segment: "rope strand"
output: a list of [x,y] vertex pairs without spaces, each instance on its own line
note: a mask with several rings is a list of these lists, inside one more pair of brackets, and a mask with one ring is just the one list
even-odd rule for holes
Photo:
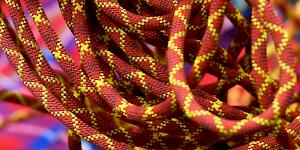
[[[80,65],[71,58],[47,17],[41,3],[37,0],[24,0],[26,9],[21,6],[21,2],[17,0],[4,0],[14,23],[15,31],[10,31],[5,16],[0,17],[0,46],[26,87],[30,90],[35,100],[42,104],[45,109],[69,128],[69,148],[79,148],[80,142],[78,138],[82,138],[104,149],[132,149],[136,148],[155,149],[222,149],[226,148],[239,149],[294,149],[300,146],[300,128],[299,103],[294,96],[294,90],[297,80],[295,70],[296,65],[287,31],[283,27],[283,23],[275,13],[273,8],[268,0],[247,0],[252,10],[251,19],[244,18],[231,2],[224,0],[201,1],[197,0],[128,0],[124,1],[110,0],[58,0],[61,13],[74,36],[80,56]],[[66,76],[57,73],[48,63],[32,33],[25,13],[29,14],[51,53],[58,62]],[[237,107],[227,104],[226,92],[238,83],[254,97],[249,106]],[[275,44],[277,58],[280,70],[279,80],[273,79],[268,73],[267,42],[271,38]],[[223,23],[226,16],[236,28],[238,32],[227,48],[220,46]],[[206,72],[215,76],[219,79],[208,85],[200,84]],[[245,55],[237,59],[243,48],[247,49]],[[20,44],[15,43],[19,40]]]

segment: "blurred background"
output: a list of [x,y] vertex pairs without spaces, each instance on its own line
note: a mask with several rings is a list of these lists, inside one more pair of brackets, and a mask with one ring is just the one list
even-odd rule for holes
[[[0,150],[64,150],[68,149],[66,127],[54,118],[47,114],[39,112],[24,106],[12,102],[17,101],[22,104],[27,105],[24,98],[31,98],[31,94],[23,85],[16,74],[16,73],[11,67],[7,59],[0,49],[0,133]],[[300,58],[300,0],[272,0],[272,2],[276,8],[277,14],[285,21],[285,25],[288,30],[293,43],[293,47],[297,58]],[[78,61],[79,56],[74,44],[74,38],[70,31],[67,27],[62,17],[57,4],[56,0],[40,0],[48,17],[73,59]],[[251,99],[251,95],[240,86],[235,86],[228,91],[228,103],[231,105],[247,105]],[[52,67],[60,70],[55,60],[45,45],[33,24],[32,20],[29,18],[29,23],[31,24],[35,37],[39,43],[42,50]],[[225,19],[222,31],[222,39],[221,46],[226,47],[235,34],[235,30],[231,23],[226,19]],[[232,0],[232,1],[238,9],[242,11],[243,15],[247,18],[251,15],[251,11],[247,4],[242,0]],[[275,62],[276,58],[274,54],[274,47],[272,42],[270,41],[267,48],[269,60]],[[274,63],[270,63],[270,73],[275,79],[278,75],[278,66]],[[97,148],[83,140],[82,144],[83,150],[96,150]],[[213,76],[205,76],[203,83],[210,83],[216,80]],[[298,66],[297,70],[298,78],[300,74],[300,59],[297,59]],[[1,8],[5,13],[8,16],[5,6],[0,1]],[[299,92],[299,81],[296,90]],[[31,106],[35,108],[40,106]]]

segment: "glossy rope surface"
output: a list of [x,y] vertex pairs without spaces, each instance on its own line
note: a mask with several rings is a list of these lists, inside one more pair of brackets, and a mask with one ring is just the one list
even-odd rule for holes
[[[214,149],[223,148],[246,149],[295,149],[300,144],[300,139],[299,104],[294,97],[294,88],[297,82],[294,58],[288,35],[281,21],[268,0],[247,0],[252,10],[251,18],[247,19],[227,0],[126,0],[122,1],[112,0],[58,0],[61,12],[76,41],[80,56],[80,64],[76,63],[70,56],[57,35],[38,0],[24,0],[25,11],[18,0],[4,0],[12,19],[15,29],[11,29],[6,18],[1,15],[0,24],[0,46],[25,85],[48,112],[55,116],[71,130],[69,141],[74,142],[78,136],[104,149],[130,149],[134,148],[159,149]],[[64,73],[60,74],[51,68],[38,45],[25,16],[26,10],[30,14],[41,36],[52,54],[60,65]],[[226,101],[227,90],[237,84],[242,86],[255,98],[248,107],[239,107],[229,106]],[[274,41],[280,72],[279,79],[273,79],[268,73],[268,62],[266,45],[270,37]],[[221,30],[226,16],[238,30],[238,34],[231,42],[228,48],[220,47]],[[218,77],[218,81],[208,85],[199,84],[206,72]],[[239,60],[238,55],[245,46],[246,54]]]

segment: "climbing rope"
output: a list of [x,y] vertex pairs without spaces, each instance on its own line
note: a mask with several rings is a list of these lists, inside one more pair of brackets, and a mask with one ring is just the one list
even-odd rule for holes
[[[98,0],[91,1],[79,0],[58,0],[60,10],[75,39],[80,56],[80,63],[75,62],[64,46],[47,17],[39,0],[24,0],[24,4],[17,0],[4,0],[12,20],[14,28],[9,25],[7,16],[1,14],[0,23],[0,48],[6,55],[22,81],[36,99],[51,114],[57,118],[69,128],[69,144],[72,149],[78,147],[78,138],[82,138],[104,149],[131,149],[135,148],[156,149],[221,149],[225,148],[242,149],[292,149],[299,148],[300,140],[300,128],[299,103],[294,96],[294,88],[296,84],[295,61],[287,31],[268,0],[247,0],[251,10],[251,18],[247,19],[227,0]],[[236,85],[242,85],[254,98],[250,105],[237,107],[228,105],[226,96],[227,90]],[[58,74],[48,63],[35,38],[29,25],[26,13],[30,15],[43,40],[64,72]],[[273,79],[268,73],[267,43],[270,38],[274,41],[280,72],[279,79]],[[226,16],[236,28],[238,33],[227,48],[220,46],[222,26]],[[216,82],[206,85],[200,84],[206,72],[219,78]],[[246,51],[242,58],[237,58],[244,47]]]

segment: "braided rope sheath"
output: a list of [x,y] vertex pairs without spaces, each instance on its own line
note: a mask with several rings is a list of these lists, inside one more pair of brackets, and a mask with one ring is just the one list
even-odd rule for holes
[[[283,24],[277,16],[268,0],[247,0],[252,10],[251,19],[245,19],[232,3],[226,0],[126,0],[122,1],[112,0],[58,0],[59,7],[66,22],[73,34],[80,54],[80,64],[76,63],[70,56],[57,35],[38,0],[24,0],[24,6],[17,0],[4,0],[16,30],[10,29],[6,17],[0,16],[0,46],[26,87],[30,90],[35,100],[39,101],[48,112],[57,118],[70,129],[69,136],[70,148],[79,149],[79,137],[84,139],[104,149],[131,149],[135,148],[158,149],[222,149],[226,148],[241,149],[299,149],[300,139],[300,129],[299,102],[293,96],[296,83],[295,62],[287,31],[283,28]],[[57,73],[48,63],[34,37],[25,14],[25,6],[46,44],[66,75]],[[233,107],[226,104],[226,90],[238,84],[242,86],[256,99],[247,107]],[[268,73],[268,61],[266,49],[268,37],[274,41],[280,70],[279,80],[272,79]],[[219,45],[225,15],[239,31],[226,50]],[[199,84],[206,72],[218,77],[218,81],[208,85]],[[238,60],[238,55],[245,46],[247,54]],[[186,71],[186,63],[192,66],[190,71]],[[148,44],[154,45],[155,49],[149,49]]]

